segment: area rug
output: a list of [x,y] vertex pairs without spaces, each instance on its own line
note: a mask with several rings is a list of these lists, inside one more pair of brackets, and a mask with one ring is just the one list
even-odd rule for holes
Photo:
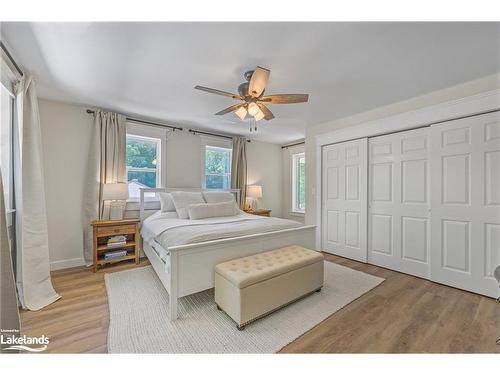
[[325,285],[320,293],[315,293],[272,314],[249,325],[242,331],[237,330],[233,321],[224,313],[217,310],[213,296],[213,290],[198,293],[181,299],[179,305],[179,319],[170,323],[168,314],[169,308],[168,294],[161,283],[151,266],[106,274],[105,281],[108,296],[110,315],[110,323],[108,337],[108,352],[113,353],[275,353],[340,309],[381,283],[384,279],[329,262],[325,262]]

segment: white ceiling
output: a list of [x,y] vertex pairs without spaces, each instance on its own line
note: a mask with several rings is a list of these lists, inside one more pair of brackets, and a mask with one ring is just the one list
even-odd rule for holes
[[259,65],[272,70],[266,93],[309,93],[310,99],[308,104],[278,105],[269,106],[277,118],[269,122],[261,121],[257,138],[268,142],[285,143],[304,137],[306,126],[329,121],[495,73],[500,72],[500,23],[2,23],[2,35],[24,67],[38,77],[40,97],[104,108],[169,123],[221,132],[248,135],[248,124],[243,123],[233,114],[220,117],[213,113],[235,103],[232,99],[197,91],[192,88],[198,84],[236,93],[238,84],[244,81],[242,73]]

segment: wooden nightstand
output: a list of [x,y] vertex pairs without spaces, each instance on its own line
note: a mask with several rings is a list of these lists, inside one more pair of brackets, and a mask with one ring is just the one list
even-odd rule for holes
[[[96,272],[98,267],[107,264],[117,263],[122,261],[135,260],[136,265],[139,263],[140,249],[139,219],[125,219],[123,220],[94,220],[91,224],[93,228],[93,271]],[[107,242],[110,237],[121,235],[126,236],[126,245],[116,248],[107,248]],[[122,250],[127,249],[127,256],[122,258],[109,260],[104,260],[104,253],[116,250]]]
[[270,213],[273,211],[269,209],[261,209],[253,210],[249,209],[251,210],[245,210],[245,212],[251,214],[261,216],[265,216],[270,217]]

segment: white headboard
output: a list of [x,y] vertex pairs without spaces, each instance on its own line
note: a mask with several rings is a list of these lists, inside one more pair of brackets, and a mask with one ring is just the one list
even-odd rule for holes
[[[240,204],[240,189],[229,189],[225,190],[213,189],[187,188],[140,188],[140,202],[139,211],[141,222],[146,218],[155,212],[158,211],[159,207],[158,205],[159,201],[155,199],[150,201],[145,199],[145,193],[153,193],[166,192],[178,191],[199,192],[207,192],[224,191],[229,192],[234,195],[237,203]],[[148,207],[147,203],[153,203]]]

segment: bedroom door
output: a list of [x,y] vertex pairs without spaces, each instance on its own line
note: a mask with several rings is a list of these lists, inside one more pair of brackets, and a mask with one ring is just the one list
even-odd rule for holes
[[401,132],[369,139],[368,236],[368,262],[377,265],[425,278],[429,278],[430,266],[430,225],[429,221],[430,209],[429,184],[429,142],[428,137],[429,127],[415,130]]
[[493,276],[493,270],[500,262],[500,112],[496,112],[438,124],[431,127],[431,147],[432,165],[431,169],[432,213],[431,225],[432,235],[431,280],[494,297],[498,297],[499,293],[498,285]]
[[367,258],[366,246],[367,232],[367,138],[325,146],[322,151],[322,247],[324,251],[337,255],[365,262]]

